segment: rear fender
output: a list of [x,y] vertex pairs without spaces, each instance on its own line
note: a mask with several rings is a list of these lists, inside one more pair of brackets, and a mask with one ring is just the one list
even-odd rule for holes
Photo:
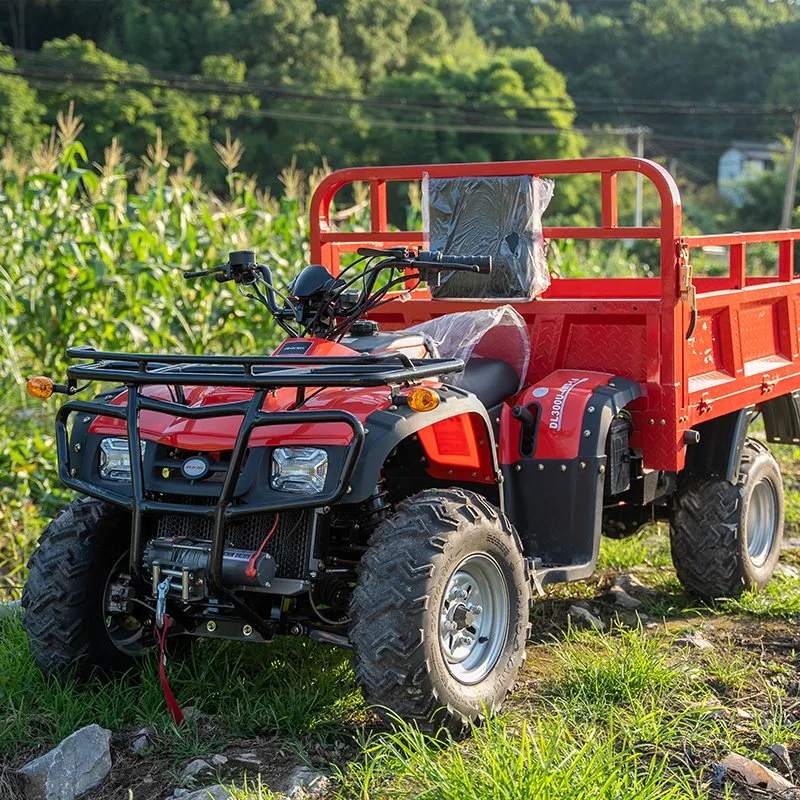
[[512,405],[503,406],[500,425],[500,456],[506,512],[520,534],[526,556],[540,560],[545,570],[541,577],[543,583],[578,579],[592,574],[597,560],[602,522],[603,496],[606,466],[606,442],[611,421],[620,410],[643,393],[639,383],[607,373],[560,370],[521,392],[515,399],[516,404],[527,408],[534,417],[533,435],[523,436],[522,423],[512,415]]
[[[683,474],[706,478],[716,477],[735,482],[739,473],[743,448],[749,425],[758,413],[756,407],[751,405],[742,409],[695,426],[698,441],[687,448],[686,460]],[[770,441],[770,433],[774,434],[775,426],[771,425],[775,417],[763,407],[768,437]],[[770,407],[770,411],[780,410],[780,405]],[[784,400],[777,397],[772,403]]]
[[351,490],[345,498],[347,502],[363,502],[374,493],[376,484],[380,481],[383,467],[390,455],[402,445],[413,440],[423,451],[425,460],[420,465],[434,483],[444,481],[455,483],[467,482],[497,485],[499,472],[493,435],[487,411],[474,395],[455,387],[444,386],[437,388],[440,397],[440,405],[432,411],[416,412],[403,404],[371,413],[365,423],[368,434],[351,482]]

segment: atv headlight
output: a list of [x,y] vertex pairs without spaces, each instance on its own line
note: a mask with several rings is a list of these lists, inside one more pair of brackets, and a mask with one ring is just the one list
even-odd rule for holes
[[321,492],[325,484],[328,468],[328,459],[327,452],[322,449],[307,447],[280,447],[273,450],[271,469],[271,488],[281,491],[299,494],[312,494]]
[[[124,438],[105,438],[100,441],[99,474],[103,479],[115,481],[131,481],[131,467],[128,446],[128,440]],[[140,445],[142,455],[144,455],[146,442],[142,441]]]

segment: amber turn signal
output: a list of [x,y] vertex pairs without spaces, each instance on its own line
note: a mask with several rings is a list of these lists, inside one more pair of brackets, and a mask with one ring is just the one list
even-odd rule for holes
[[43,376],[36,376],[28,379],[26,383],[26,390],[32,397],[45,399],[50,397],[53,393],[54,389],[54,384],[51,379]]
[[410,408],[415,411],[420,412],[430,411],[435,409],[439,406],[440,398],[437,392],[429,388],[423,387],[417,387],[411,391],[407,398],[407,403]]

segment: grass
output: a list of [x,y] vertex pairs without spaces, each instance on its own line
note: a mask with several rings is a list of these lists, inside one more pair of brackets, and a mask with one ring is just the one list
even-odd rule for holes
[[[353,680],[347,652],[305,641],[283,639],[270,646],[257,647],[228,642],[196,641],[187,656],[169,662],[170,678],[184,707],[192,706],[199,713],[219,716],[224,722],[224,730],[219,731],[219,747],[228,737],[245,738],[257,735],[282,735],[300,741],[306,737],[319,741],[341,732],[345,726],[360,725],[367,714]],[[33,748],[50,746],[81,726],[96,722],[115,731],[133,725],[151,725],[171,741],[170,745],[180,757],[195,754],[197,746],[208,749],[209,741],[194,738],[196,727],[177,733],[166,717],[155,659],[146,663],[141,674],[124,676],[109,683],[94,680],[82,685],[75,683],[60,684],[45,679],[28,656],[25,635],[18,620],[0,620],[0,759],[9,759]]]
[[397,730],[366,746],[367,760],[340,773],[340,793],[342,797],[359,798],[389,797],[432,800],[484,800],[488,798],[507,798],[517,800],[615,800],[619,798],[647,798],[651,800],[675,800],[697,796],[695,776],[676,774],[665,759],[641,753],[621,736],[609,736],[606,731],[589,725],[572,727],[561,716],[550,714],[531,721],[496,719],[475,731],[468,745],[444,747],[409,725],[400,724]]
[[723,601],[723,610],[732,613],[743,613],[759,617],[769,617],[787,619],[796,619],[800,617],[800,579],[781,576],[776,576],[761,592],[747,591],[740,598]]
[[661,698],[685,678],[681,668],[670,657],[660,636],[644,636],[641,629],[612,628],[612,635],[590,631],[570,629],[565,639],[560,642],[556,653],[563,672],[557,687],[558,696],[568,704],[593,711],[602,710],[611,705],[629,704],[641,697]]
[[665,567],[671,565],[667,528],[662,524],[653,524],[645,527],[642,531],[624,539],[613,539],[602,537],[598,565],[599,569],[616,569],[620,570],[645,567]]

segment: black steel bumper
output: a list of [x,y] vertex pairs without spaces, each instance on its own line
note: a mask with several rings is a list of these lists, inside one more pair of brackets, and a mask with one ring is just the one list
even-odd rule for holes
[[[453,359],[413,361],[403,354],[384,354],[348,357],[248,357],[155,355],[107,353],[83,348],[70,348],[67,353],[70,357],[90,360],[68,367],[66,393],[75,394],[79,381],[111,381],[123,384],[127,390],[127,404],[118,406],[99,401],[69,400],[57,412],[56,435],[60,479],[67,487],[126,508],[131,512],[130,575],[137,584],[144,585],[141,565],[144,546],[144,514],[161,513],[189,515],[213,519],[208,577],[209,588],[230,601],[258,630],[264,626],[261,620],[222,583],[222,564],[227,520],[255,513],[332,505],[345,494],[364,443],[365,431],[359,419],[345,410],[334,410],[265,412],[261,410],[269,390],[290,386],[298,390],[296,406],[303,405],[305,388],[390,386],[463,370],[463,362]],[[216,503],[211,506],[186,505],[149,499],[145,480],[138,416],[143,409],[189,419],[206,419],[227,416],[243,417]],[[232,503],[251,435],[256,428],[284,424],[335,424],[346,424],[353,431],[337,476],[325,492],[311,496],[271,498],[266,502],[236,505]],[[131,468],[130,494],[82,479],[71,465],[68,420],[75,413],[125,419]],[[184,405],[181,387],[202,385],[253,388],[253,397],[247,401],[195,407]],[[145,396],[140,389],[150,385],[174,386],[175,402],[168,402]]]

